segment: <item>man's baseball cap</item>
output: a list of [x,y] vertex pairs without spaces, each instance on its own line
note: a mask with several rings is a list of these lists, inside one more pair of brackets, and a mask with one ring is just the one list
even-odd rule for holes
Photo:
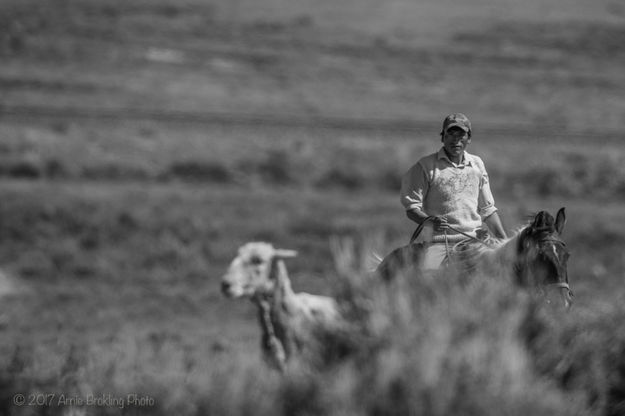
[[445,132],[452,127],[458,127],[467,132],[471,132],[471,124],[467,116],[461,113],[452,113],[444,119],[442,131]]

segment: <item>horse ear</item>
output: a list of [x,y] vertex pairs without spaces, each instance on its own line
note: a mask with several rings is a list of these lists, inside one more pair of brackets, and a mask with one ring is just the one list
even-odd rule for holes
[[564,226],[566,222],[565,208],[563,206],[557,213],[555,224],[555,228],[558,233],[561,234],[563,230]]
[[293,250],[281,249],[276,249],[274,255],[277,258],[281,259],[292,258],[297,256],[297,251]]
[[550,215],[545,211],[541,211],[534,217],[534,221],[532,223],[532,228],[535,229],[543,228],[549,225],[549,219]]

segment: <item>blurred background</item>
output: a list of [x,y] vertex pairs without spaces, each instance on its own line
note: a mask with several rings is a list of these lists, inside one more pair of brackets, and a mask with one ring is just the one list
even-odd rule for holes
[[566,240],[572,253],[568,272],[580,310],[598,312],[623,302],[625,269],[625,133],[621,127],[625,114],[625,4],[617,0],[465,0],[124,0],[1,0],[0,15],[0,352],[2,414],[15,414],[9,398],[16,392],[82,390],[121,394],[142,390],[158,398],[163,413],[174,407],[182,414],[201,414],[192,404],[208,387],[217,362],[258,362],[258,330],[251,304],[221,299],[218,281],[241,244],[259,239],[301,253],[288,265],[295,289],[328,294],[336,274],[328,241],[331,236],[380,241],[381,254],[407,242],[413,229],[397,198],[402,174],[419,158],[440,148],[440,123],[449,112],[464,112],[474,124],[470,151],[483,157],[506,229],[513,231],[533,212],[567,207]]

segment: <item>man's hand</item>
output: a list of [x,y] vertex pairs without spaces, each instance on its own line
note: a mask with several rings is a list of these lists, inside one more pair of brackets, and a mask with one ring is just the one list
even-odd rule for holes
[[449,225],[445,216],[433,216],[431,220],[433,222],[435,230],[438,231],[444,231],[448,229],[449,229]]
[[428,216],[426,213],[419,209],[413,209],[406,211],[408,218],[420,225],[425,221],[431,221],[434,226],[434,229],[438,231],[443,231],[449,228],[449,225],[445,216]]

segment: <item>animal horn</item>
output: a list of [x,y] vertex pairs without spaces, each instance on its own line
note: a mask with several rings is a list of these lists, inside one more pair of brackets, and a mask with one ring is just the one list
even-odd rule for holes
[[277,258],[285,259],[286,258],[291,258],[296,257],[298,253],[294,250],[282,249],[276,249],[274,255]]

